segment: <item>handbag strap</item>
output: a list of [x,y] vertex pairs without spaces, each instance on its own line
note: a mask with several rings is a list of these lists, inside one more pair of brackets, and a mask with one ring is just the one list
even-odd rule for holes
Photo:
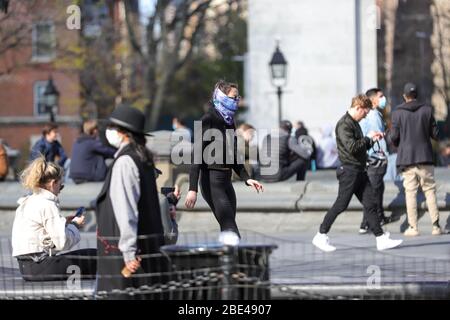
[[[373,151],[376,153],[383,153],[381,154],[385,155],[385,153],[382,149],[380,145],[378,140],[376,140],[372,147]],[[377,145],[378,150],[375,149],[375,145]]]

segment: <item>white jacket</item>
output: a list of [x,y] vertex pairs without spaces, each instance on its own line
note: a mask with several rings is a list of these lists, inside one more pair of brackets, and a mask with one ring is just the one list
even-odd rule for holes
[[57,251],[68,250],[80,241],[80,234],[78,229],[72,224],[66,224],[66,218],[62,217],[60,213],[58,197],[49,191],[40,188],[39,191],[28,196],[18,199],[19,206],[16,211],[12,233],[12,240],[13,256],[41,252],[51,250],[52,253]]

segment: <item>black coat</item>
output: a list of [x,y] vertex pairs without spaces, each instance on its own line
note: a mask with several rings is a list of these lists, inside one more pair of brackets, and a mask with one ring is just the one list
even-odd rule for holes
[[[244,182],[250,178],[243,164],[243,157],[238,161],[237,139],[235,135],[236,128],[234,123],[229,126],[215,109],[211,102],[209,109],[200,120],[202,125],[202,137],[197,137],[196,131],[194,134],[194,146],[192,164],[190,170],[190,183],[189,190],[194,191],[198,191],[198,184],[200,169],[214,169],[229,168],[234,170]],[[214,158],[208,159],[203,156],[211,154],[206,149],[214,141],[215,146],[221,146],[221,148],[215,148],[211,146],[211,150],[215,149],[216,152],[222,152],[221,156],[211,152]],[[218,136],[211,136],[204,133],[208,130],[209,133],[213,133],[210,129],[216,129],[221,134]],[[197,163],[195,156],[201,156],[201,163]],[[227,133],[233,134],[234,138],[227,139]],[[216,157],[221,161],[213,161]]]
[[432,108],[415,100],[412,101],[398,106],[392,114],[392,127],[389,131],[387,136],[394,146],[398,147],[398,152],[396,165],[400,171],[409,166],[421,164],[433,164],[433,156],[430,138],[438,139],[438,130],[436,122],[433,116]]
[[[267,135],[264,139],[262,145],[261,153],[267,156],[271,156],[275,161],[278,161],[278,165],[280,169],[286,167],[288,167],[292,157],[293,157],[293,152],[290,150],[289,145],[290,134],[281,129],[278,136]],[[278,142],[278,150],[273,150],[272,149],[272,145],[274,142]],[[261,168],[262,167],[266,166],[262,163],[260,163]],[[273,164],[269,163],[268,166]],[[272,150],[274,154],[271,153]],[[273,139],[279,140],[277,141]]]
[[362,170],[365,170],[367,159],[367,151],[374,145],[371,139],[363,135],[361,128],[358,122],[351,117],[347,112],[338,122],[335,129],[337,146],[339,159],[343,165],[349,165],[357,167]]
[[[277,136],[269,134],[264,138],[259,159],[259,164],[261,168],[273,166],[274,162],[278,162],[278,169],[277,173],[269,175],[263,175],[264,180],[269,181],[280,181],[281,169],[289,167],[293,161],[295,161],[300,158],[304,160],[308,165],[314,154],[314,142],[312,148],[312,154],[308,147],[307,149],[299,143],[299,137],[304,135],[292,137],[290,133],[280,128]],[[278,150],[272,145],[277,142]],[[267,157],[270,159],[262,159],[262,157]]]
[[[144,273],[154,273],[167,271],[166,261],[159,256],[153,257],[148,257],[149,254],[158,253],[160,246],[164,243],[159,201],[154,172],[154,165],[142,162],[135,151],[128,144],[120,153],[109,170],[103,187],[96,201],[97,237],[98,260],[97,265],[97,292],[105,291],[110,293],[115,289],[137,288],[144,285],[159,283],[163,280],[158,277],[138,277]],[[122,253],[118,247],[120,236],[120,230],[115,217],[109,192],[112,170],[115,162],[122,155],[129,155],[137,166],[139,171],[141,195],[137,205],[139,213],[138,218],[137,239],[137,255],[142,256],[141,267],[135,275],[127,279],[120,274],[125,265]],[[131,299],[147,299],[152,296],[137,295],[133,297],[123,294],[112,295],[108,294],[108,299]]]
[[73,146],[70,167],[70,178],[74,179],[90,181],[102,181],[105,179],[107,171],[107,167],[105,163],[105,158],[112,158],[116,150],[110,147],[104,146],[100,140],[92,136],[82,135],[76,141]]

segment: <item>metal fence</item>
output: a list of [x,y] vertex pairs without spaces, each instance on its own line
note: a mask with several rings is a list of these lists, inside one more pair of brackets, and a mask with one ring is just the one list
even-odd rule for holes
[[[37,282],[24,281],[19,271],[17,261],[11,255],[11,242],[9,237],[0,237],[0,299],[108,299],[120,295],[137,298],[188,300],[239,300],[250,299],[254,300],[275,299],[450,299],[450,255],[444,255],[431,258],[414,255],[415,247],[407,248],[406,252],[394,251],[379,252],[371,246],[366,245],[356,234],[354,244],[340,245],[338,250],[330,254],[321,252],[310,244],[310,237],[287,236],[283,238],[243,231],[241,244],[237,247],[220,246],[216,241],[217,233],[180,233],[177,246],[164,246],[158,257],[164,262],[165,268],[159,271],[135,275],[141,277],[153,277],[162,281],[152,281],[142,286],[107,292],[95,292],[95,280],[82,280],[69,272],[67,280]],[[77,248],[95,248],[96,244],[95,234],[83,233],[81,242]],[[448,246],[447,235],[433,244],[437,246]]]

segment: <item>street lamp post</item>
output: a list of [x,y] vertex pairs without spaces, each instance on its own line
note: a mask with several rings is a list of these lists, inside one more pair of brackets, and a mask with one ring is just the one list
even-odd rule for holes
[[281,121],[282,117],[282,96],[283,92],[282,87],[286,86],[287,76],[287,62],[284,56],[279,47],[279,43],[277,41],[277,45],[275,51],[272,56],[271,60],[269,64],[271,72],[271,76],[272,84],[277,88],[278,106],[278,125]]
[[55,121],[55,113],[57,113],[59,96],[60,94],[59,92],[53,83],[53,80],[51,76],[50,76],[45,89],[44,94],[44,99],[46,111],[50,114],[50,122],[54,123]]

